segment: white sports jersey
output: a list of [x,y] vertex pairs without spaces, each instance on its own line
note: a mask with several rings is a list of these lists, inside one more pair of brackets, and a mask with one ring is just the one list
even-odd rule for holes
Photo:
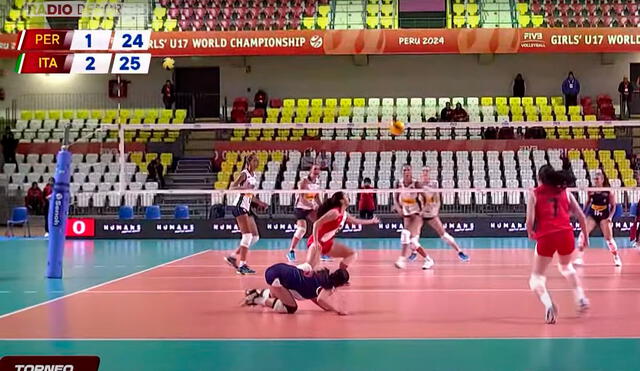
[[[399,203],[402,209],[403,216],[408,216],[416,214],[420,214],[422,211],[422,201],[419,196],[419,193],[415,192],[408,193],[399,193]],[[411,184],[405,187],[403,181],[399,181],[396,188],[401,189],[416,189],[416,182],[412,180]]]
[[[424,199],[423,212],[423,216],[429,218],[437,217],[439,213],[440,205],[440,201],[438,192],[431,192],[425,191],[426,197]],[[432,188],[434,189],[439,187],[437,181],[432,181],[424,188]]]
[[[253,193],[241,193],[236,197],[234,205],[238,207],[242,208],[246,210],[250,210],[251,203],[254,196]],[[247,184],[249,190],[257,188],[258,181],[255,176],[245,169],[246,170],[242,170],[242,174],[245,174],[245,181],[241,184],[238,185],[241,187],[246,187]]]
[[[307,210],[316,210],[319,206],[316,201],[317,192],[308,192],[310,193],[299,194],[295,204],[295,208]],[[316,191],[320,190],[320,179],[321,178],[317,177],[314,183],[307,177],[307,186],[310,191]]]

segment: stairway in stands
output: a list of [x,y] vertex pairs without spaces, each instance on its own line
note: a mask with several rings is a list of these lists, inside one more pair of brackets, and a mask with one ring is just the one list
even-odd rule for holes
[[[166,188],[172,190],[212,190],[217,177],[212,171],[212,166],[210,157],[189,157],[180,159],[176,163],[175,171],[166,175],[165,180]],[[177,205],[184,204],[189,205],[190,212],[193,217],[206,218],[211,201],[210,195],[204,195],[182,194],[177,193],[175,194],[168,194],[158,195],[156,202],[160,207],[163,215],[171,215]]]
[[510,28],[514,27],[513,22],[514,18],[512,0],[482,0],[480,4],[480,14],[481,20],[480,22],[483,28]]
[[335,0],[334,23],[334,29],[365,29],[365,0]]

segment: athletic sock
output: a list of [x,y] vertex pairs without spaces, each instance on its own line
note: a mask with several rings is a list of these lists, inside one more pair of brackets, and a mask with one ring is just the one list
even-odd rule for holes
[[543,304],[547,309],[551,307],[552,307],[553,304],[549,294],[546,290],[541,296],[540,294],[540,299]]
[[577,300],[580,300],[585,298],[584,289],[580,286],[578,286],[574,291],[575,296]]
[[258,304],[259,305],[264,305],[267,298],[261,297],[263,296],[259,296],[254,299],[254,303]]
[[246,265],[246,261],[239,261],[238,267],[242,267],[242,266]]

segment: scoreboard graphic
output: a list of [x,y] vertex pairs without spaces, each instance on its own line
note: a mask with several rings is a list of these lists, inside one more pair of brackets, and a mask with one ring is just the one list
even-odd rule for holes
[[22,52],[19,56],[16,63],[16,72],[22,74],[148,74],[152,54],[146,53],[149,49],[151,30],[126,31],[120,30],[113,31],[107,30],[46,30],[26,30],[21,32],[17,49]]

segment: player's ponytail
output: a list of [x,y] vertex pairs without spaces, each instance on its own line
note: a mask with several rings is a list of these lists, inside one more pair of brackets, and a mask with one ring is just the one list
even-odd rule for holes
[[347,270],[345,269],[338,269],[329,275],[329,279],[333,286],[335,288],[343,286],[348,283],[349,279],[349,274]]
[[550,165],[544,165],[539,169],[538,177],[541,183],[550,186],[562,189],[567,188],[571,183],[575,181],[575,177],[568,171],[561,170],[557,171]]
[[336,192],[329,198],[325,200],[319,208],[317,213],[317,217],[320,218],[329,211],[335,208],[342,206],[342,201],[345,196],[343,192]]
[[252,152],[244,157],[242,166],[242,170],[245,170],[253,158],[256,157],[256,154]]

